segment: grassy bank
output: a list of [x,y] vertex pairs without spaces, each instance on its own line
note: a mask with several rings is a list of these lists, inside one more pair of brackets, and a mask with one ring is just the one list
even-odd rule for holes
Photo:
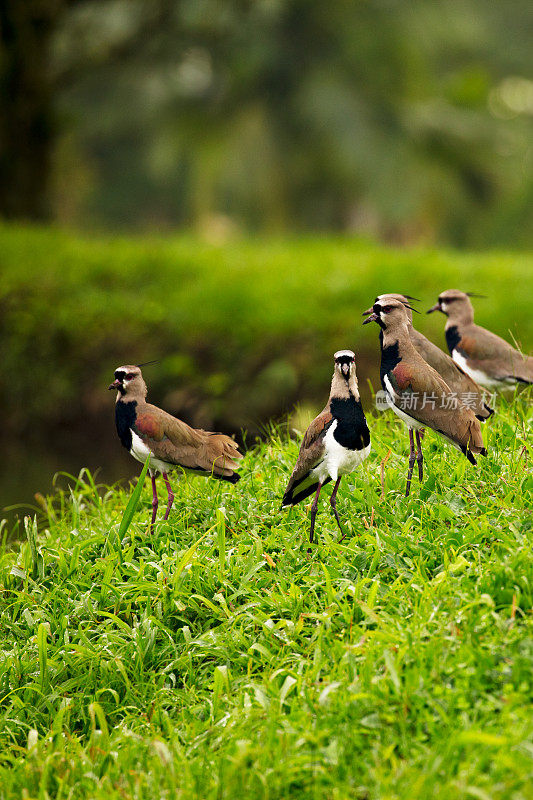
[[361,470],[340,487],[339,508],[348,536],[341,543],[324,497],[317,520],[320,541],[309,559],[306,507],[280,513],[279,501],[299,445],[278,435],[246,454],[241,484],[230,488],[211,481],[185,480],[177,488],[175,508],[168,522],[159,523],[152,538],[147,533],[151,494],[146,484],[137,513],[121,543],[116,537],[130,490],[97,491],[89,476],[82,477],[73,492],[49,505],[48,529],[32,549],[30,541],[17,552],[2,552],[0,565],[0,798],[237,798],[345,798],[527,800],[531,770],[531,618],[533,575],[531,535],[531,407],[523,397],[484,426],[490,452],[475,468],[428,433],[426,482],[407,501],[403,496],[407,451],[406,433],[389,414],[372,420],[373,452]]
[[[3,381],[0,411],[10,431],[38,436],[49,429],[83,427],[88,418],[93,426],[109,409],[105,388],[115,365],[159,358],[162,363],[146,371],[152,398],[196,424],[253,429],[273,415],[285,413],[297,400],[319,401],[329,378],[331,353],[343,346],[358,351],[362,386],[376,377],[377,341],[376,331],[362,328],[360,313],[381,291],[403,291],[421,298],[423,311],[435,302],[439,290],[454,287],[485,293],[488,299],[476,301],[478,320],[503,335],[517,337],[528,351],[533,347],[533,325],[528,288],[533,262],[527,254],[498,253],[473,255],[430,251],[400,251],[350,239],[319,239],[244,241],[215,246],[188,238],[87,239],[51,229],[0,227],[0,355]],[[420,327],[437,342],[444,343],[442,316],[416,318]]]

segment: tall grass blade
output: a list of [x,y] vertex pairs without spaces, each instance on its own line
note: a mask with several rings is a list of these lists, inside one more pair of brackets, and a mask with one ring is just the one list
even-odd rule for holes
[[49,627],[48,624],[43,622],[39,624],[37,632],[37,637],[38,655],[41,687],[43,694],[48,688],[48,672],[47,649],[47,635]]
[[128,531],[138,506],[140,499],[144,482],[149,466],[150,458],[148,457],[144,465],[136,485],[126,506],[119,528],[118,533],[113,536],[108,535],[108,543],[119,556],[120,563],[123,563],[122,543],[123,539]]
[[218,508],[216,512],[217,541],[218,545],[219,561],[219,565],[221,573],[224,570],[226,562],[226,521],[224,513],[222,509]]
[[43,558],[38,549],[36,541],[37,533],[37,522],[35,516],[33,519],[28,516],[24,517],[24,526],[30,549],[32,564],[32,576],[35,581],[37,578],[44,579],[44,563]]

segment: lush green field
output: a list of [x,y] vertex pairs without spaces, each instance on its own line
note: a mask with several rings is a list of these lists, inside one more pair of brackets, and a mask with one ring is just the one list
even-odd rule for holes
[[320,542],[308,557],[306,507],[279,512],[279,501],[299,446],[278,433],[245,456],[240,484],[231,488],[212,481],[185,480],[178,486],[175,510],[151,537],[147,532],[151,495],[147,482],[136,514],[121,543],[117,535],[130,490],[114,489],[100,495],[88,475],[49,508],[49,530],[34,544],[32,532],[19,552],[2,552],[0,564],[0,798],[203,798],[286,798],[444,800],[526,800],[531,797],[532,754],[531,673],[532,544],[531,407],[523,396],[484,426],[490,452],[476,469],[429,433],[425,441],[427,477],[407,500],[403,497],[408,439],[400,423],[387,414],[372,420],[373,452],[361,470],[343,483],[338,506],[348,534],[341,543],[325,497],[317,521]]

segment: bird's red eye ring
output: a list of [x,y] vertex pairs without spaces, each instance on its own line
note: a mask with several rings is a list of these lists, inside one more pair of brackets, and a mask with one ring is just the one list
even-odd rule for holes
[[381,311],[384,313],[390,313],[393,309],[394,307],[390,305],[388,305],[386,306],[381,308]]
[[135,378],[135,374],[133,373],[128,373],[126,376],[126,380],[131,380]]

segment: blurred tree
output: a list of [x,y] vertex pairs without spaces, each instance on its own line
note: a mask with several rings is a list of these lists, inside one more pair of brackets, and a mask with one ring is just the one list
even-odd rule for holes
[[328,0],[87,0],[62,6],[50,41],[48,71],[58,123],[52,168],[54,213],[66,222],[111,227],[156,227],[197,226],[214,236],[226,236],[238,227],[255,230],[312,229],[353,230],[396,241],[442,241],[460,245],[531,244],[533,82],[531,78],[531,5],[524,0],[510,0],[505,4],[488,4],[481,0]]
[[[105,42],[92,42],[80,56],[76,41],[72,42],[72,52],[67,60],[55,59],[55,45],[62,25],[68,26],[68,9],[75,6],[76,15],[85,6],[93,6],[97,14],[111,13],[114,3],[94,0],[85,4],[79,0],[3,0],[0,4],[0,215],[7,218],[46,219],[51,216],[49,189],[54,147],[61,127],[57,121],[57,102],[62,89],[104,58],[108,63],[125,58],[136,50],[140,40],[146,40],[150,34],[150,26],[139,23],[136,30],[131,32],[126,41],[121,40],[116,48],[105,46]],[[151,13],[146,15],[159,26],[164,24],[164,6],[173,6],[153,0]]]
[[48,215],[47,192],[50,170],[50,158],[53,139],[52,107],[51,100],[52,90],[48,65],[51,38],[62,12],[67,4],[61,0],[4,0],[0,5],[0,214],[9,218],[25,217],[40,220]]

